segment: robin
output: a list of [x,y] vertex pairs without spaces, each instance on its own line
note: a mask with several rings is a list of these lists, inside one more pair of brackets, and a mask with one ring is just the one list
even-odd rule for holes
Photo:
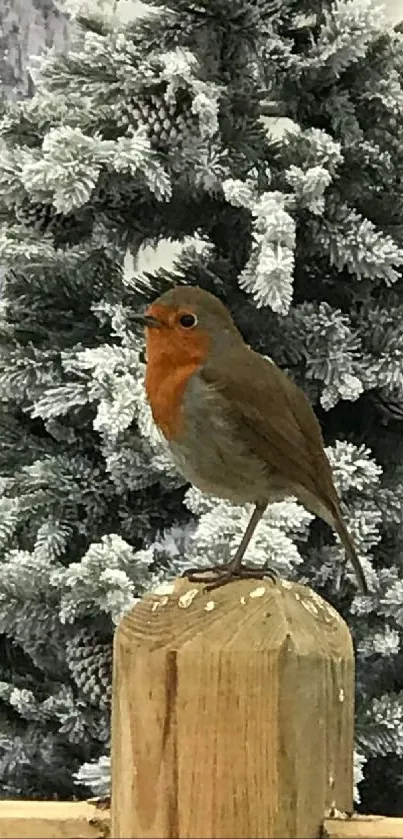
[[185,573],[192,581],[207,583],[209,589],[225,584],[235,578],[273,575],[272,570],[245,565],[243,559],[252,536],[268,504],[294,495],[305,508],[328,523],[337,533],[353,566],[361,593],[368,593],[367,584],[353,541],[343,520],[329,462],[326,455],[319,422],[306,396],[277,365],[256,353],[246,344],[223,303],[210,293],[197,287],[180,286],[163,293],[139,318],[145,324],[147,361],[145,387],[154,420],[165,438],[175,463],[184,477],[202,491],[241,505],[252,502],[254,510],[239,546],[230,562],[203,570],[191,569]]

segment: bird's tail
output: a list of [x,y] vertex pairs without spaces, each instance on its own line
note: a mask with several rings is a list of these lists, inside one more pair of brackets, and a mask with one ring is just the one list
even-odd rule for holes
[[333,498],[329,498],[326,503],[311,493],[308,493],[304,488],[299,486],[296,493],[298,498],[303,505],[315,515],[320,517],[331,527],[337,532],[345,550],[346,555],[352,564],[361,594],[368,594],[369,591],[365,575],[353,540],[342,517],[338,504]]
[[354,569],[359,588],[362,594],[368,595],[369,591],[365,575],[360,561],[358,556],[354,542],[344,522],[340,513],[334,517],[334,526],[343,544],[346,554]]

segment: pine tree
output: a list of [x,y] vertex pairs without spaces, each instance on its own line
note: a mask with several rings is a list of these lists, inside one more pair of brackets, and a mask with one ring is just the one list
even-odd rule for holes
[[[32,101],[4,106],[0,126],[0,253],[3,282],[0,329],[0,541],[1,723],[0,772],[5,796],[66,797],[105,790],[108,772],[111,642],[114,624],[146,589],[192,565],[227,559],[238,541],[248,512],[208,498],[183,483],[161,447],[144,395],[143,338],[131,315],[173,283],[197,284],[214,292],[229,306],[247,342],[282,366],[308,393],[320,417],[346,514],[374,593],[367,599],[357,596],[336,537],[292,500],[270,506],[248,554],[256,563],[268,561],[283,574],[306,582],[333,602],[350,623],[357,650],[357,780],[364,810],[392,812],[403,752],[402,606],[403,488],[403,356],[402,209],[403,39],[366,0],[337,0],[333,3],[259,0],[172,0],[170,8],[130,25],[101,16],[81,18],[78,42],[65,56],[47,56],[36,79],[37,91]],[[126,254],[163,238],[182,241],[197,235],[199,248],[186,247],[173,269],[128,277],[123,268]],[[262,114],[287,115],[291,128],[277,138],[267,130]]]

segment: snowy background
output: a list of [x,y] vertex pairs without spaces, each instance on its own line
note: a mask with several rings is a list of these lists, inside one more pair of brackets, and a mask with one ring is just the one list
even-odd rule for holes
[[[25,70],[28,55],[39,53],[44,46],[54,45],[56,49],[62,48],[68,40],[69,28],[62,13],[65,3],[71,8],[73,4],[80,5],[82,0],[0,0],[0,20],[3,39],[0,35],[0,75],[6,88],[8,95],[12,95],[16,88],[29,89]],[[162,264],[169,269],[182,247],[171,242],[161,242],[156,249],[147,246],[140,250],[137,265],[138,270],[151,271]],[[128,21],[143,13],[148,8],[138,0],[87,0],[86,7],[101,6],[112,9],[122,21]],[[403,0],[387,0],[385,7],[388,16],[393,23],[403,19]],[[282,131],[283,119],[272,119],[267,121],[274,134]],[[132,270],[132,262],[129,257],[127,264],[128,271]],[[7,54],[2,60],[2,45]]]
[[[110,670],[113,627],[123,610],[156,581],[205,560],[224,559],[239,538],[246,513],[201,497],[170,470],[157,442],[143,388],[142,335],[133,330],[130,314],[156,296],[167,283],[182,280],[207,287],[227,302],[248,343],[275,360],[305,389],[319,414],[350,527],[378,595],[361,600],[343,573],[344,556],[330,533],[293,502],[271,506],[255,538],[253,560],[269,559],[287,577],[301,579],[325,595],[348,620],[357,648],[356,774],[363,812],[403,812],[392,797],[402,778],[403,744],[403,224],[403,35],[391,25],[403,15],[403,4],[389,4],[387,22],[369,0],[337,0],[316,23],[316,42],[304,15],[306,0],[243,2],[254,52],[244,47],[245,28],[233,1],[198,0],[197,4],[171,0],[181,19],[162,9],[149,21],[129,23],[140,3],[94,4],[111,18],[84,21],[74,48],[63,9],[73,0],[12,0],[0,7],[0,72],[8,101],[2,103],[0,173],[0,257],[5,276],[0,317],[0,797],[83,797],[108,779]],[[282,105],[297,130],[286,137],[280,120],[270,122],[275,141],[261,129],[261,88]],[[178,248],[162,239],[192,236],[196,230],[208,244],[202,254],[189,251],[173,266]],[[42,72],[27,74],[27,56],[53,44],[55,53],[42,62]],[[137,271],[159,265],[166,271],[140,279]],[[203,38],[197,14],[206,5]],[[121,268],[129,248],[136,263]],[[138,247],[159,240],[158,250]]]

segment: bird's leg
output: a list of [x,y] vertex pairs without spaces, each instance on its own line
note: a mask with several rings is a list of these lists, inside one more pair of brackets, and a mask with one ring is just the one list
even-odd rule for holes
[[232,559],[226,567],[234,574],[237,574],[242,567],[242,561],[256,528],[262,517],[267,506],[265,502],[264,504],[256,504],[241,541]]
[[[241,541],[231,561],[225,565],[213,565],[205,569],[197,568],[192,568],[185,571],[183,575],[193,582],[202,582],[206,583],[205,590],[211,590],[226,584],[232,580],[243,578],[252,578],[261,579],[268,576],[273,579],[277,576],[273,569],[266,566],[260,567],[243,565],[242,561],[251,539],[262,516],[268,503],[257,503],[248,524]],[[206,572],[211,572],[213,575],[211,579],[206,576]]]

